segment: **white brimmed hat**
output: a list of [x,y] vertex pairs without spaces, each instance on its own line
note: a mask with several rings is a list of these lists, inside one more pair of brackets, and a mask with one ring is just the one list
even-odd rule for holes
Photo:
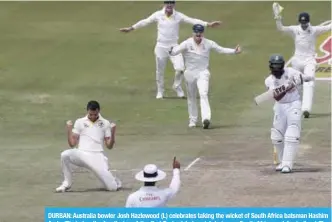
[[166,176],[166,173],[163,171],[158,169],[156,165],[152,164],[147,164],[142,171],[138,172],[135,176],[136,179],[143,182],[154,182],[163,180]]

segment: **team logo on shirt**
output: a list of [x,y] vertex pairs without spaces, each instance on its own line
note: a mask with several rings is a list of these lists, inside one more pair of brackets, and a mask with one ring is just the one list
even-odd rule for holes
[[160,202],[161,198],[158,196],[156,196],[150,193],[147,193],[146,196],[140,197],[139,200],[140,202],[151,201],[159,200]]
[[103,122],[99,122],[98,125],[101,129],[104,125],[104,123]]
[[[297,35],[304,35],[304,33],[302,33],[299,31],[298,30]],[[307,32],[309,35],[311,31],[310,30],[309,28],[307,31]]]
[[82,124],[84,125],[84,128],[88,128],[90,126],[86,123]]

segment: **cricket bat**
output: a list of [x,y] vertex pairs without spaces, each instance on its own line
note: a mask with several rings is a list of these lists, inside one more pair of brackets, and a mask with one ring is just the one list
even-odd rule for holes
[[277,151],[275,146],[273,149],[273,161],[274,165],[277,165],[278,164],[277,155]]
[[273,99],[274,99],[274,94],[273,90],[269,90],[255,97],[254,100],[256,105],[259,105],[267,101],[269,101]]

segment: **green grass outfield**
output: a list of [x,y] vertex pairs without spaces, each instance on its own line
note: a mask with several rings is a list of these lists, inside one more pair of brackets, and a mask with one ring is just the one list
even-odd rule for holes
[[[292,55],[293,45],[292,39],[277,31],[272,12],[272,2],[179,2],[176,9],[186,14],[210,21],[221,20],[224,24],[218,29],[207,29],[206,36],[225,47],[233,47],[240,43],[244,53],[239,56],[211,54],[211,76],[210,99],[212,110],[212,129],[204,131],[200,128],[188,129],[187,102],[183,100],[169,98],[161,101],[155,99],[155,67],[153,51],[156,35],[156,25],[127,34],[120,33],[117,29],[130,25],[150,14],[160,7],[160,2],[0,2],[0,140],[1,144],[0,167],[0,222],[29,222],[42,221],[44,206],[123,206],[129,193],[139,188],[140,184],[133,179],[134,173],[148,163],[154,162],[169,172],[172,158],[175,154],[184,168],[197,158],[201,159],[187,171],[183,171],[181,193],[171,202],[171,206],[327,206],[331,205],[330,192],[330,133],[330,82],[317,82],[315,101],[312,118],[303,122],[303,140],[299,153],[298,172],[291,175],[281,175],[273,171],[271,143],[269,137],[272,115],[272,103],[257,108],[253,103],[253,97],[264,90],[264,80],[268,72],[268,59],[271,53],[282,53],[287,59]],[[101,102],[103,116],[116,120],[118,133],[116,149],[107,152],[111,167],[124,182],[125,190],[115,193],[98,191],[98,181],[89,173],[80,171],[76,174],[72,192],[58,195],[53,191],[61,182],[60,153],[67,148],[65,129],[66,120],[75,119],[85,114],[85,105],[90,98]],[[330,19],[331,4],[327,2],[284,2],[284,24],[295,24],[300,11],[308,11],[312,17],[312,24],[317,24]],[[165,76],[168,97],[176,96],[171,87],[174,73],[169,63]],[[191,25],[181,25],[181,41],[191,36]],[[170,176],[162,184],[167,186]]]

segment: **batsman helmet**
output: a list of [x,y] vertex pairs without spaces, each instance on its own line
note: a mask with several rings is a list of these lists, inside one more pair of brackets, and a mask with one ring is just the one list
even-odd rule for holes
[[193,32],[196,33],[204,33],[204,26],[199,24],[195,24],[193,27]]
[[282,55],[279,54],[275,54],[271,56],[269,60],[269,67],[271,71],[271,72],[275,77],[280,78],[281,75],[283,74],[284,70],[285,61]]
[[299,23],[304,24],[305,24],[310,22],[310,16],[307,12],[303,12],[299,14],[298,19]]

